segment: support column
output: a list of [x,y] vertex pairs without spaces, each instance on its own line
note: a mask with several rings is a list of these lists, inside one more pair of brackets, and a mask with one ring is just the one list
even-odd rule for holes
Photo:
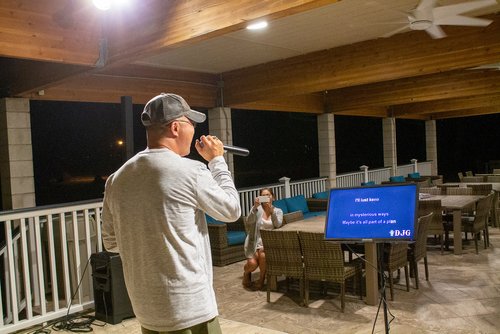
[[[224,144],[233,145],[232,133],[231,110],[230,108],[222,107],[217,107],[212,109],[208,110],[208,116],[209,134],[217,136]],[[227,152],[224,156],[229,168],[229,170],[232,174],[234,179],[234,165],[233,158],[232,154],[227,154]]]
[[332,188],[336,187],[336,149],[334,115],[330,113],[317,115],[318,142],[319,156],[319,172],[320,176],[328,176],[328,182],[327,187]]
[[383,129],[383,146],[384,162],[384,166],[391,166],[391,176],[395,176],[397,172],[397,154],[396,131],[396,122],[395,118],[391,117],[389,118],[384,118],[382,123]]
[[436,120],[430,120],[425,122],[426,144],[426,160],[431,162],[431,175],[438,175],[438,166],[437,145],[436,124]]
[[36,206],[34,180],[32,148],[29,99],[19,98],[4,98],[0,100],[0,169],[2,201],[3,210],[31,207]]

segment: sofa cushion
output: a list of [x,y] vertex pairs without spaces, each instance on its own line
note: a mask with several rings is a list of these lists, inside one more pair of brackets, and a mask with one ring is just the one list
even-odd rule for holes
[[420,178],[420,174],[419,172],[415,172],[414,173],[410,173],[409,172],[408,177],[414,179],[418,179]]
[[406,180],[404,176],[392,176],[389,178],[390,182],[406,182]]
[[207,223],[210,224],[224,224],[226,223],[217,220],[210,216],[206,214],[205,213]]
[[319,192],[312,194],[312,198],[319,199],[328,199],[329,194],[328,191],[322,191],[324,192]]
[[230,246],[244,244],[246,236],[246,233],[242,231],[229,231],[227,232],[227,236],[228,246]]
[[362,181],[361,186],[370,186],[375,185],[375,182],[373,181],[369,181],[367,182],[363,182]]
[[305,199],[304,195],[300,195],[292,197],[289,198],[285,198],[286,205],[288,209],[288,212],[301,211],[305,214],[305,213],[309,212],[309,208],[308,208],[306,199]]
[[289,213],[289,211],[287,207],[287,205],[284,199],[279,199],[281,200],[274,200],[272,204],[273,206],[278,208],[282,210],[283,212],[283,214],[285,214]]

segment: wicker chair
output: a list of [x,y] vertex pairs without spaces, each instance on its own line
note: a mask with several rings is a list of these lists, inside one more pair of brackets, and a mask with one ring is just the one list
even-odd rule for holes
[[490,194],[492,190],[492,184],[486,183],[484,184],[468,184],[467,187],[472,188],[472,195],[476,195],[485,196]]
[[419,200],[418,214],[419,218],[433,212],[432,218],[428,226],[427,235],[438,236],[439,238],[441,254],[443,253],[443,245],[444,241],[445,231],[443,224],[442,215],[442,209],[441,200]]
[[208,224],[208,229],[210,241],[213,265],[218,266],[224,266],[228,264],[240,261],[245,259],[244,249],[243,244],[233,245],[228,245],[228,232],[231,231],[245,232],[244,222],[244,218],[240,217],[236,222],[224,224]]
[[473,172],[471,171],[466,171],[465,174],[465,176],[473,176]]
[[327,199],[307,198],[306,201],[307,201],[307,205],[310,211],[326,211],[327,209],[327,205],[328,201]]
[[462,219],[462,232],[471,232],[473,235],[473,239],[475,244],[476,254],[478,254],[478,237],[481,231],[483,231],[484,243],[485,250],[489,244],[488,227],[487,223],[489,212],[491,208],[493,198],[493,194],[492,194],[480,199],[477,204],[476,209],[476,213],[474,217],[466,217]]
[[408,247],[406,243],[389,243],[384,245],[384,254],[383,258],[382,265],[383,270],[388,272],[388,277],[391,295],[391,300],[394,301],[393,275],[394,271],[398,270],[399,275],[399,268],[404,268],[405,273],[406,285],[406,290],[409,291],[409,281],[408,260],[407,255]]
[[340,244],[325,241],[322,233],[315,233],[299,231],[299,235],[300,243],[304,260],[305,274],[305,305],[307,308],[309,301],[309,281],[314,280],[334,282],[340,284],[341,300],[341,311],[344,312],[345,306],[345,283],[348,278],[355,278],[358,283],[358,287],[360,295],[360,299],[362,299],[362,263],[360,259],[345,263],[343,251]]
[[486,181],[489,182],[500,182],[500,176],[494,175],[488,175]]
[[420,193],[425,193],[433,195],[441,195],[442,193],[442,192],[441,188],[435,187],[421,187],[419,190]]
[[472,188],[468,187],[467,188],[461,187],[447,187],[446,190],[446,195],[472,195],[473,191]]
[[413,276],[415,279],[415,288],[419,290],[419,281],[418,266],[418,262],[422,259],[424,260],[425,276],[427,281],[429,280],[429,276],[427,258],[427,247],[426,243],[428,232],[428,228],[435,213],[432,212],[424,216],[418,218],[416,238],[415,243],[411,243],[408,248],[407,255],[410,266],[410,276]]
[[464,176],[462,180],[462,182],[483,182],[485,181],[485,177],[483,176]]
[[299,280],[299,284],[301,303],[303,303],[304,290],[303,286],[304,276],[304,266],[302,260],[302,255],[297,231],[283,231],[279,230],[261,230],[261,236],[265,250],[266,258],[267,297],[267,302],[270,302],[270,297],[271,279],[275,278],[283,275],[288,278],[294,278]]
[[457,174],[459,179],[459,182],[462,182],[464,175],[462,172],[458,172]]

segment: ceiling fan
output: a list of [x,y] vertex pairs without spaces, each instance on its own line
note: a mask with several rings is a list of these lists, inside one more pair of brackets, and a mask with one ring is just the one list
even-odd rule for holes
[[408,19],[408,23],[402,27],[383,35],[383,37],[388,37],[408,29],[415,30],[425,30],[432,38],[437,39],[446,37],[446,35],[440,26],[445,25],[470,26],[487,26],[492,22],[491,20],[465,16],[460,14],[497,4],[497,0],[483,0],[473,1],[450,5],[436,7],[437,0],[421,0],[416,8],[406,13]]

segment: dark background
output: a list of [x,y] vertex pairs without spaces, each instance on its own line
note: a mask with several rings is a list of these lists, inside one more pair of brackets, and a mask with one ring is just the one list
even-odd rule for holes
[[[37,205],[60,203],[102,197],[105,178],[122,164],[125,158],[125,146],[117,144],[118,140],[123,140],[121,108],[119,104],[84,103],[31,101],[31,120],[36,196]],[[248,157],[234,156],[236,186],[240,188],[277,182],[283,175],[295,180],[321,176],[319,172],[317,128],[317,116],[310,114],[234,109],[232,113],[233,144],[248,148],[251,153]],[[456,181],[458,171],[487,172],[489,160],[500,160],[500,114],[441,120],[437,120],[438,172],[444,176],[446,181]],[[367,165],[371,169],[383,167],[382,118],[335,116],[337,173],[358,171],[360,165]],[[398,164],[409,164],[411,159],[426,161],[425,144],[425,121],[397,119],[396,123],[398,152]],[[146,147],[145,131],[139,120],[143,105],[134,105],[134,151],[138,152]],[[208,121],[196,127],[195,138],[208,133]],[[193,147],[190,158],[202,160]]]

